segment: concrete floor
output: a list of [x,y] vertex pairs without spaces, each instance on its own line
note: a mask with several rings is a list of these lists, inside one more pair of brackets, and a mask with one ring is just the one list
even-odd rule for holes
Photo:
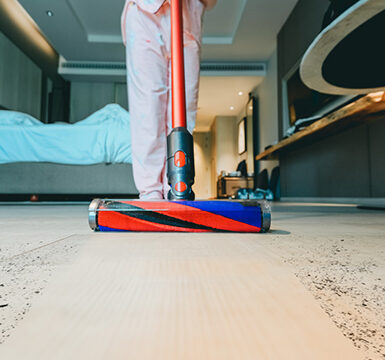
[[[385,359],[385,211],[358,210],[354,206],[310,204],[297,204],[281,203],[273,206],[273,218],[272,231],[268,234],[251,234],[250,236],[280,256],[284,262],[292,266],[293,271],[343,333],[362,353],[365,359]],[[82,245],[81,241],[70,235],[90,233],[87,222],[87,206],[83,205],[35,205],[0,206],[0,344],[8,338],[38,297],[42,295],[51,275],[61,267],[70,266],[72,260]],[[234,234],[225,236],[238,236]]]

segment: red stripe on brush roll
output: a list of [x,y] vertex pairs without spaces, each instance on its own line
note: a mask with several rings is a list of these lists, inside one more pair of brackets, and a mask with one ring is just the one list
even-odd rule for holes
[[98,224],[103,227],[106,227],[118,230],[135,231],[140,231],[147,232],[145,231],[162,232],[208,232],[211,230],[198,229],[194,229],[185,227],[181,227],[173,226],[152,222],[137,218],[124,214],[112,211],[102,211],[98,213]]
[[172,202],[158,202],[136,201],[123,201],[122,203],[127,204],[147,210],[151,210],[160,214],[166,215],[177,219],[212,228],[220,230],[236,232],[259,232],[261,228],[247,224],[215,214],[185,205]]

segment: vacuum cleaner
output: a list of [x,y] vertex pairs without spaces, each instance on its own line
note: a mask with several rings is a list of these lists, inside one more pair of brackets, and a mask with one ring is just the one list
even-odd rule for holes
[[89,206],[89,225],[93,231],[135,231],[142,232],[146,231],[163,232],[266,232],[270,229],[271,215],[269,204],[265,201],[248,200],[244,201],[228,200],[196,200],[192,187],[195,178],[193,147],[193,138],[186,127],[186,109],[183,41],[183,27],[182,0],[171,0],[171,43],[172,95],[172,130],[167,139],[167,174],[170,190],[166,200],[158,201],[125,200],[107,199],[94,199]]

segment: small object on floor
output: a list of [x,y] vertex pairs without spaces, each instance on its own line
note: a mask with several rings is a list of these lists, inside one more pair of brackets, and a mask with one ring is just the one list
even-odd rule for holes
[[4,308],[8,306],[8,304],[0,304],[0,308]]
[[92,230],[99,231],[143,231],[166,232],[249,232],[253,233],[266,232],[270,229],[271,216],[269,203],[262,201],[228,201],[224,200],[208,201],[203,200],[197,201],[138,201],[103,199],[94,199],[90,205],[89,210],[89,224]]
[[39,197],[36,195],[31,195],[30,200],[32,202],[38,202],[39,201]]
[[235,199],[240,200],[266,200],[270,201],[274,200],[274,196],[271,190],[269,189],[266,190],[257,188],[256,190],[251,189],[243,188],[238,190],[237,191],[235,195]]

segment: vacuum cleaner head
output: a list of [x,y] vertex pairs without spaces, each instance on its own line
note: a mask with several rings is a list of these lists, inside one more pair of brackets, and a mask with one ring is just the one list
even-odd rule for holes
[[270,205],[265,201],[230,201],[226,200],[200,201],[139,201],[104,199],[94,199],[89,206],[89,224],[92,230],[97,231],[135,231],[144,232],[148,231],[157,232],[251,232],[256,233],[269,231],[271,220]]

